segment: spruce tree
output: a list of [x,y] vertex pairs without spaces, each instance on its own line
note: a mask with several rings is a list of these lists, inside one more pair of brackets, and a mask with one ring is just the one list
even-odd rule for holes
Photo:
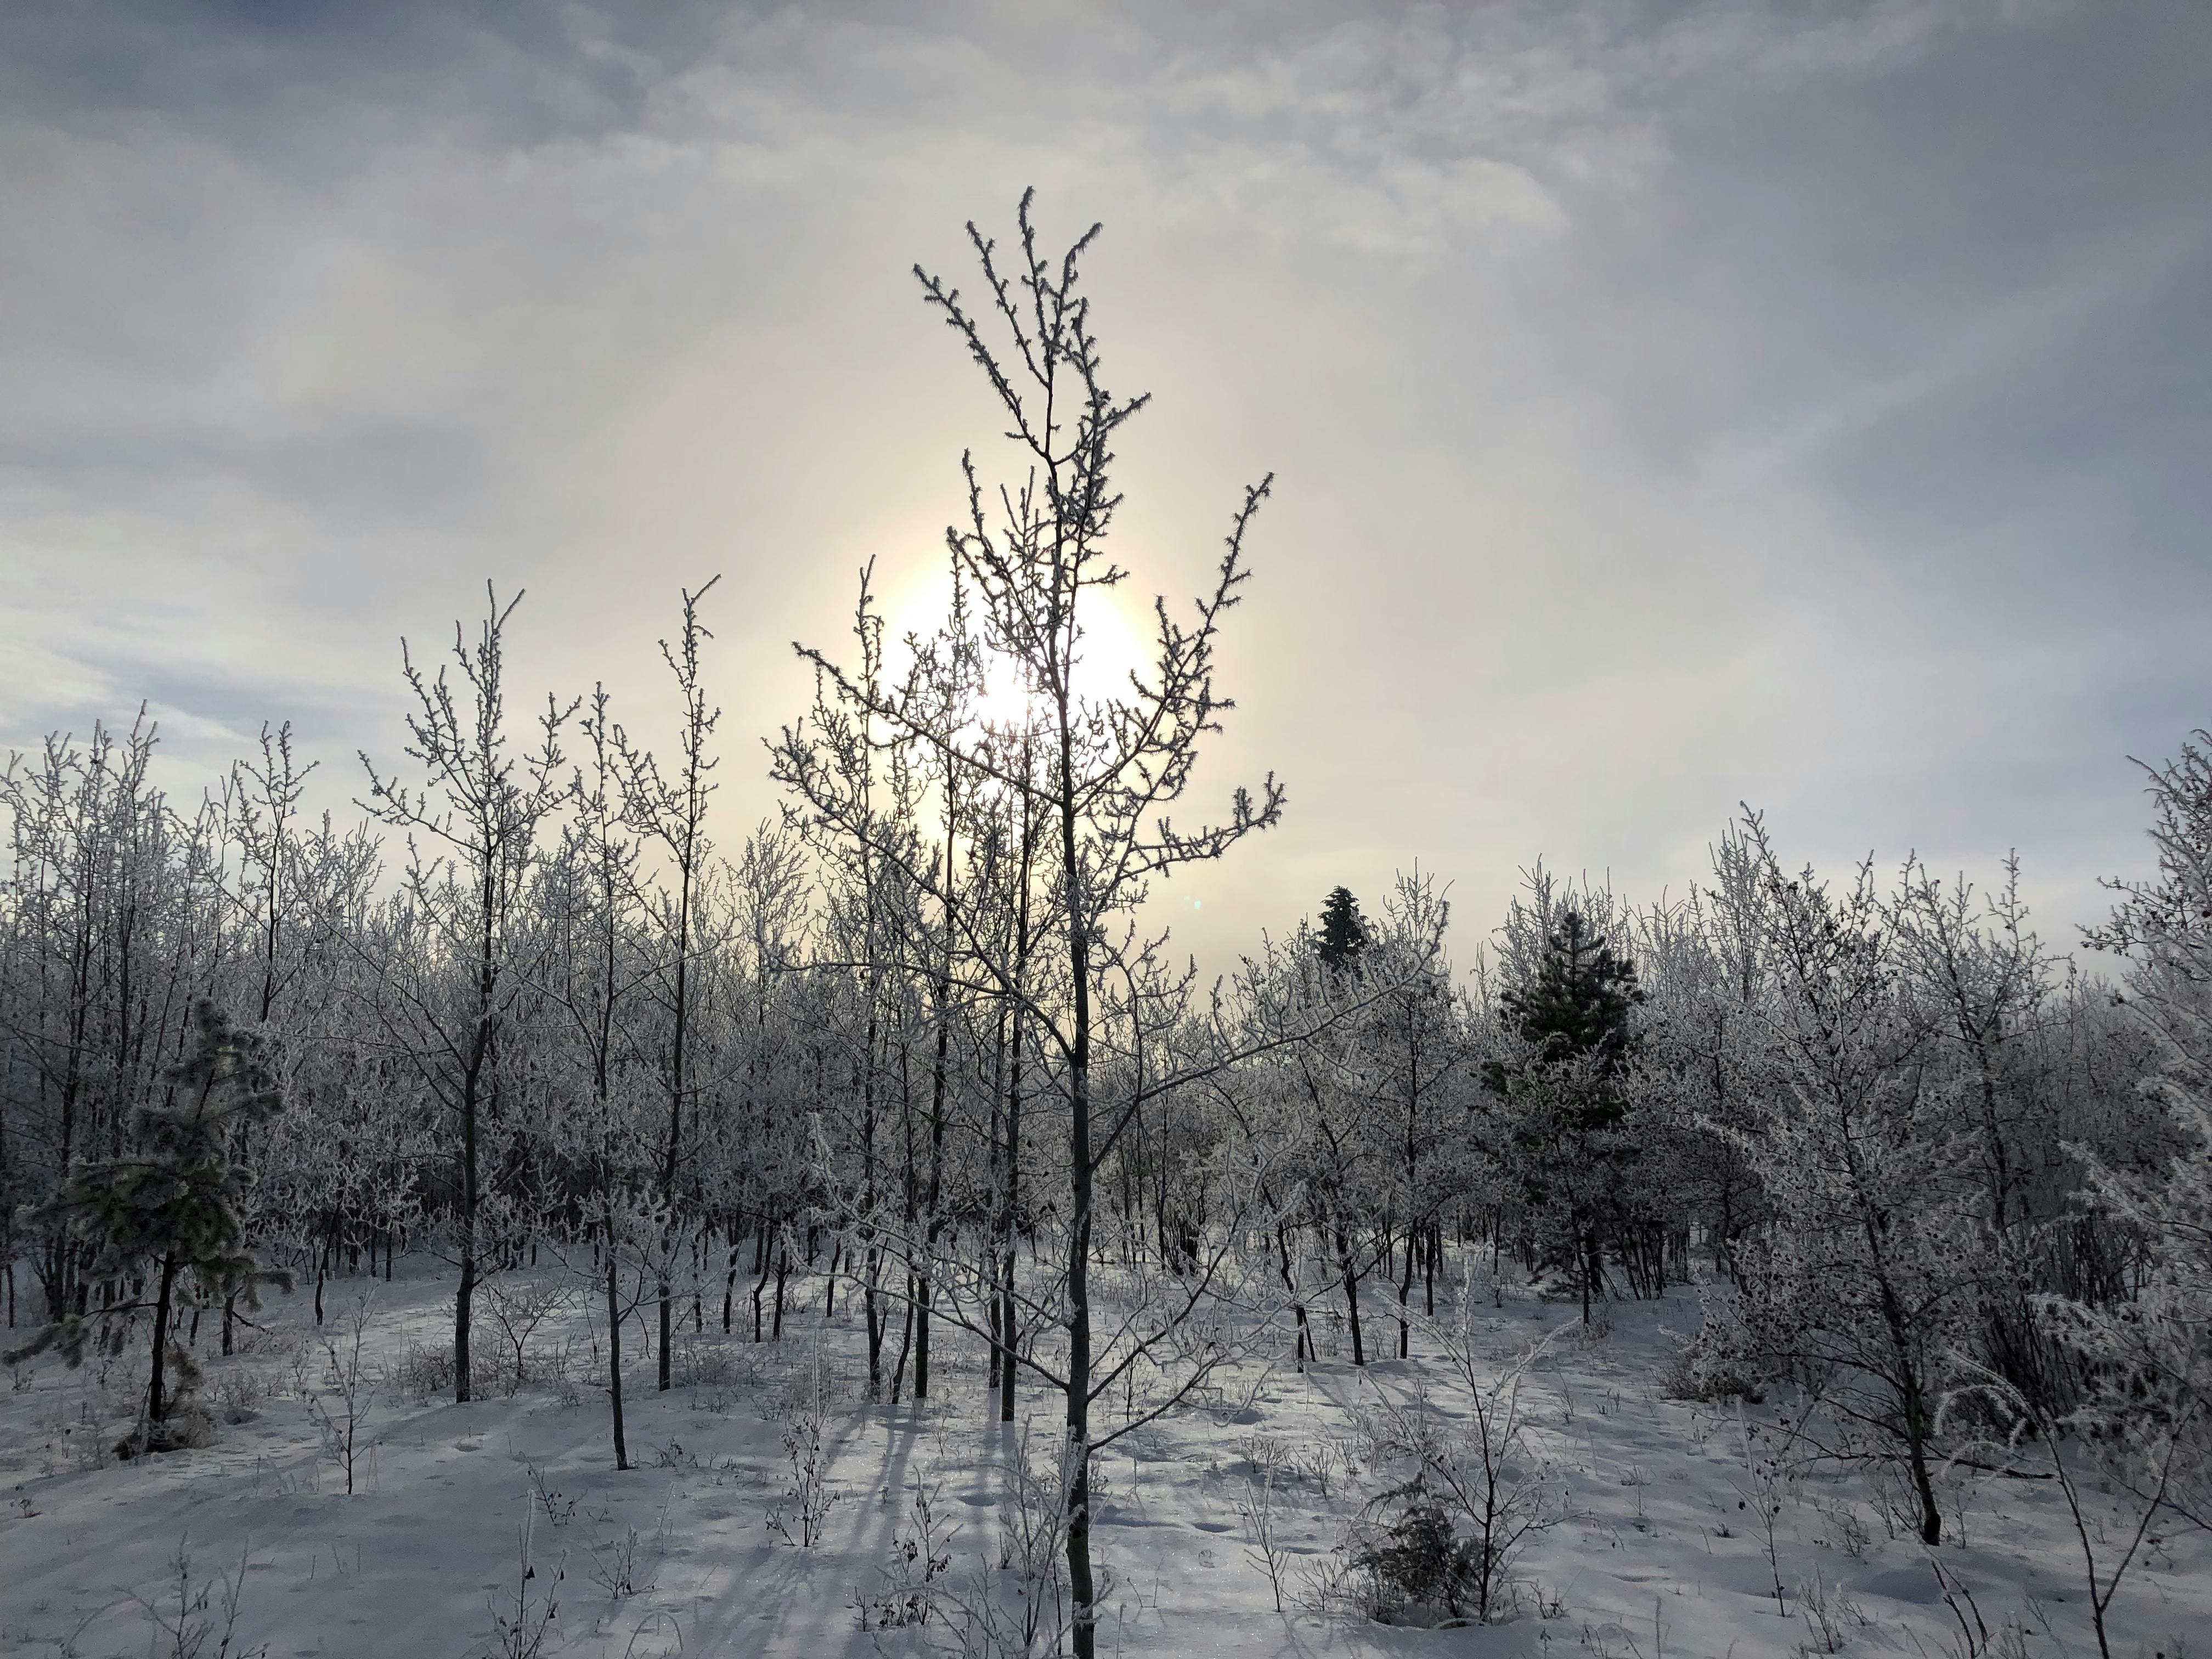
[[179,1298],[187,1279],[203,1303],[241,1295],[253,1307],[258,1285],[271,1282],[289,1289],[289,1274],[262,1268],[244,1246],[242,1206],[252,1177],[229,1158],[234,1127],[274,1117],[283,1103],[262,1057],[259,1036],[234,1029],[211,1000],[201,999],[195,1006],[193,1052],[168,1069],[164,1098],[139,1105],[131,1121],[134,1150],[117,1158],[75,1164],[62,1192],[38,1212],[40,1219],[65,1224],[97,1252],[88,1277],[96,1281],[136,1283],[137,1294],[54,1321],[7,1358],[11,1363],[52,1348],[72,1367],[81,1364],[86,1343],[95,1340],[109,1353],[120,1353],[139,1313],[152,1314],[152,1360],[144,1429],[137,1443],[159,1448],[160,1429],[185,1390],[167,1389],[171,1367],[187,1384],[195,1373],[188,1356],[170,1339]]
[[1316,949],[1322,965],[1333,971],[1345,971],[1357,967],[1368,943],[1368,926],[1351,890],[1340,884],[1330,892],[1324,902]]
[[1633,1040],[1630,1023],[1632,1010],[1644,1000],[1632,959],[1614,954],[1604,935],[1593,933],[1579,911],[1570,908],[1563,914],[1558,929],[1547,937],[1547,945],[1530,982],[1504,991],[1501,1001],[1512,1022],[1543,1059],[1589,1058],[1608,1078],[1616,1073],[1628,1055]]
[[1506,1022],[1527,1046],[1517,1065],[1494,1060],[1484,1070],[1488,1089],[1516,1106],[1510,1139],[1519,1162],[1525,1202],[1559,1218],[1570,1236],[1581,1281],[1583,1319],[1588,1322],[1591,1292],[1600,1283],[1600,1228],[1614,1208],[1621,1175],[1638,1150],[1620,1132],[1628,1110],[1621,1079],[1635,1046],[1632,1011],[1644,1000],[1632,960],[1616,953],[1577,909],[1565,910],[1526,982],[1505,990],[1501,1000]]

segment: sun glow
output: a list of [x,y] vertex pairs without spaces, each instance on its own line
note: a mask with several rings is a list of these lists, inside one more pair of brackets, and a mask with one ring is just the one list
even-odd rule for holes
[[[1081,631],[1073,684],[1078,699],[1100,700],[1129,695],[1132,673],[1150,682],[1157,650],[1146,630],[1133,623],[1119,592],[1093,588],[1084,591],[1080,612]],[[907,641],[910,636],[926,640],[943,627],[950,611],[953,588],[950,574],[940,568],[887,610],[887,646],[892,675],[902,675],[913,659]],[[1018,726],[1030,712],[1032,701],[1019,664],[987,650],[983,690],[974,712],[982,723]]]

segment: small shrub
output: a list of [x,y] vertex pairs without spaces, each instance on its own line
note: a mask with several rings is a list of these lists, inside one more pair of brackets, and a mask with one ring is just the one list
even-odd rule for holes
[[628,1527],[622,1537],[611,1540],[604,1550],[587,1550],[592,1565],[588,1576],[613,1601],[650,1592],[655,1586],[654,1574],[635,1526]]
[[450,1345],[431,1345],[416,1342],[409,1344],[391,1370],[392,1386],[405,1395],[429,1397],[449,1392],[453,1389],[457,1374],[453,1350]]
[[1400,1517],[1379,1535],[1370,1537],[1354,1551],[1351,1563],[1367,1580],[1369,1615],[1383,1624],[1430,1627],[1468,1618],[1480,1586],[1481,1568],[1477,1545],[1457,1535],[1448,1511],[1433,1498],[1418,1490],[1409,1495]]
[[672,1439],[665,1444],[653,1449],[649,1460],[649,1466],[657,1468],[696,1469],[701,1466],[697,1455],[684,1448],[679,1442]]
[[[452,1345],[410,1343],[388,1373],[389,1385],[399,1394],[428,1399],[453,1393],[458,1371]],[[513,1368],[490,1352],[472,1352],[471,1370],[471,1396],[478,1400],[511,1395],[518,1385]]]
[[835,1449],[824,1442],[824,1419],[818,1412],[794,1412],[783,1436],[783,1447],[790,1471],[790,1484],[781,1501],[770,1508],[766,1524],[770,1534],[797,1547],[811,1548],[820,1540],[830,1510],[842,1496],[830,1484],[830,1467]]
[[[268,1643],[246,1647],[240,1630],[246,1571],[250,1563],[244,1547],[235,1572],[217,1574],[204,1581],[197,1579],[186,1539],[180,1538],[178,1552],[168,1564],[168,1573],[160,1588],[151,1593],[131,1592],[149,1625],[149,1651],[198,1659],[267,1659]],[[64,1652],[76,1652],[73,1644],[64,1644]]]
[[1585,1349],[1595,1347],[1604,1342],[1611,1334],[1610,1310],[1602,1304],[1594,1304],[1589,1321],[1577,1322],[1567,1328],[1566,1339],[1573,1346]]
[[1292,1468],[1297,1448],[1295,1442],[1283,1437],[1262,1433],[1254,1433],[1244,1437],[1240,1446],[1251,1479],[1264,1481],[1279,1471]]
[[1770,1369],[1761,1364],[1747,1334],[1734,1321],[1708,1316],[1696,1334],[1680,1346],[1670,1364],[1662,1382],[1667,1395],[1675,1399],[1709,1402],[1739,1397],[1753,1405],[1763,1401],[1765,1385],[1772,1380]]
[[858,1598],[861,1627],[884,1630],[923,1626],[939,1613],[938,1603],[952,1560],[951,1544],[958,1528],[947,1529],[940,1514],[937,1489],[917,1476],[910,1483],[910,1528],[894,1540],[888,1565],[881,1570],[882,1586],[872,1598]]
[[574,1518],[579,1506],[579,1500],[568,1497],[552,1486],[546,1473],[541,1466],[531,1462],[526,1464],[526,1479],[532,1496],[548,1521],[556,1527],[564,1526]]
[[1838,1549],[1853,1559],[1864,1559],[1872,1547],[1872,1532],[1856,1507],[1846,1500],[1839,1499],[1830,1504],[1819,1507],[1826,1522],[1818,1540],[1823,1546]]
[[254,1367],[233,1364],[214,1379],[210,1389],[210,1405],[225,1424],[235,1425],[253,1420],[274,1391],[267,1377]]
[[113,1445],[115,1455],[126,1461],[142,1454],[161,1454],[179,1450],[204,1449],[216,1443],[219,1429],[215,1417],[206,1407],[193,1401],[174,1409],[161,1421],[135,1429]]
[[809,1418],[825,1418],[842,1407],[848,1395],[845,1382],[832,1357],[824,1348],[815,1346],[805,1349],[788,1370],[780,1389],[763,1395],[759,1405],[763,1419],[775,1421]]
[[751,1386],[762,1380],[759,1358],[751,1350],[696,1340],[677,1346],[671,1356],[672,1383],[677,1387],[725,1390],[738,1385]]

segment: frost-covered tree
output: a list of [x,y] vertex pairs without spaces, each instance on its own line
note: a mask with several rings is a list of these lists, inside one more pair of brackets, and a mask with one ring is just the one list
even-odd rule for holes
[[2054,1406],[2072,1391],[2063,1358],[2052,1348],[2031,1304],[2057,1249],[2063,1249],[2083,1174],[2063,1145],[2091,1130],[2078,1114],[2065,1113],[2063,1063],[2048,1038],[2067,990],[2028,922],[2017,857],[2007,858],[2002,879],[1984,896],[1962,875],[1947,883],[1934,878],[1917,859],[1908,859],[1886,915],[1905,982],[1930,1035],[1929,1062],[1942,1076],[1980,1166],[1984,1330],[1976,1346],[2011,1385]]
[[1356,968],[1369,942],[1368,925],[1351,890],[1339,884],[1326,897],[1314,940],[1315,951],[1324,967],[1339,971]]
[[[1378,1079],[1352,1014],[1368,997],[1356,974],[1332,971],[1323,964],[1309,930],[1301,928],[1285,951],[1267,950],[1247,965],[1241,1000],[1257,1042],[1273,1049],[1250,1080],[1247,1139],[1269,1146],[1277,1269],[1297,1323],[1297,1360],[1319,1357],[1309,1334],[1309,1305],[1321,1292],[1321,1284],[1305,1285],[1302,1269],[1309,1260],[1322,1267],[1322,1280],[1340,1294],[1353,1365],[1364,1366],[1370,1357],[1359,1286],[1382,1260],[1391,1236],[1382,1225],[1397,1163],[1385,1122],[1373,1109]],[[1310,1249],[1293,1249],[1293,1234],[1310,1238]]]
[[[1524,952],[1500,999],[1504,1048],[1483,1068],[1487,1091],[1494,1098],[1498,1152],[1511,1164],[1529,1211],[1552,1236],[1552,1251],[1575,1265],[1583,1322],[1589,1320],[1592,1296],[1603,1291],[1603,1241],[1619,1215],[1628,1170],[1642,1150],[1630,1124],[1629,1068],[1637,1038],[1632,1018],[1644,998],[1633,962],[1618,951],[1579,906],[1568,902],[1547,926],[1538,923],[1540,944]],[[1550,908],[1540,886],[1537,915]]]
[[1740,1292],[1732,1305],[1754,1351],[1816,1393],[1842,1426],[1854,1451],[1899,1473],[1923,1541],[1940,1542],[1943,1520],[1935,1486],[1941,1406],[1971,1338],[1983,1291],[1979,1161],[1952,1088],[1924,1065],[1929,1030],[1908,990],[1869,866],[1844,889],[1783,872],[1759,817],[1752,814],[1730,847],[1756,873],[1768,985],[1761,1006],[1784,1087],[1759,1104],[1750,1129],[1733,1131],[1765,1189],[1769,1223],[1741,1254]]
[[[236,937],[219,896],[223,876],[219,818],[210,809],[180,814],[150,780],[157,731],[142,711],[127,732],[97,725],[82,744],[57,733],[29,760],[13,754],[0,777],[0,810],[9,817],[10,862],[0,906],[5,919],[5,973],[0,983],[0,1176],[15,1201],[36,1204],[58,1194],[78,1158],[115,1156],[129,1143],[133,1112],[161,1094],[166,1068],[182,1054],[194,999],[215,988],[235,951]],[[13,1205],[0,1238],[11,1260],[26,1243],[48,1319],[84,1310],[90,1291],[84,1240],[67,1226],[37,1226],[20,1244]]]
[[283,1109],[255,1036],[234,1028],[212,1000],[202,1000],[194,1009],[194,1049],[167,1073],[167,1099],[143,1103],[133,1115],[131,1150],[115,1157],[79,1161],[43,1218],[65,1224],[94,1249],[89,1277],[112,1285],[132,1280],[143,1288],[50,1322],[27,1344],[6,1357],[12,1362],[53,1347],[76,1366],[90,1339],[118,1353],[137,1316],[150,1314],[152,1355],[143,1443],[158,1448],[175,1398],[167,1385],[173,1369],[190,1376],[189,1361],[173,1339],[179,1294],[188,1287],[202,1304],[242,1295],[251,1306],[261,1284],[289,1285],[289,1274],[263,1268],[245,1248],[240,1203],[252,1177],[228,1155],[234,1129],[273,1117]]
[[1462,1008],[1451,988],[1451,966],[1441,951],[1450,908],[1432,878],[1417,871],[1399,878],[1378,928],[1363,939],[1357,957],[1370,987],[1370,1000],[1352,1026],[1368,1081],[1367,1119],[1382,1147],[1380,1166],[1388,1171],[1385,1206],[1381,1223],[1386,1262],[1395,1235],[1398,1358],[1410,1353],[1409,1305],[1417,1267],[1425,1273],[1425,1310],[1434,1312],[1434,1279],[1442,1244],[1437,1220],[1464,1187],[1464,1160],[1453,1155],[1462,1145],[1470,1053]]
[[369,793],[362,805],[378,822],[406,835],[410,855],[403,889],[402,948],[381,960],[370,1005],[397,1056],[412,1066],[447,1118],[454,1167],[454,1231],[459,1273],[454,1306],[456,1400],[471,1399],[471,1309],[488,1245],[489,1179],[500,1167],[488,1157],[506,1116],[501,1040],[526,985],[532,932],[525,906],[529,878],[541,854],[540,836],[565,799],[558,734],[569,713],[549,702],[536,749],[517,752],[507,728],[505,629],[520,595],[501,606],[488,588],[490,605],[473,644],[457,623],[449,663],[428,674],[403,647],[403,670],[417,706],[408,714],[408,756],[423,776],[419,787],[380,771],[363,752]]
[[648,908],[659,936],[655,989],[666,1017],[666,1034],[660,1045],[667,1108],[658,1156],[659,1200],[668,1224],[655,1260],[659,1328],[659,1389],[670,1389],[674,1261],[680,1248],[685,1208],[678,1182],[693,1144],[686,1139],[697,1089],[694,1038],[696,988],[696,939],[712,851],[705,828],[718,759],[708,752],[721,710],[709,704],[702,676],[702,647],[713,636],[700,617],[699,603],[720,578],[681,593],[682,627],[674,643],[663,640],[661,652],[676,680],[682,711],[674,775],[665,775],[651,752],[631,744],[618,726],[613,734],[621,763],[625,819],[665,855],[672,878]]
[[570,1110],[558,1115],[563,1152],[580,1176],[580,1201],[597,1231],[596,1285],[606,1328],[611,1438],[617,1469],[629,1468],[624,1418],[623,1328],[629,1310],[623,1277],[653,1231],[641,1224],[639,1196],[647,1186],[627,1081],[635,1066],[631,1008],[646,973],[641,963],[639,848],[623,823],[611,700],[603,684],[595,686],[578,721],[584,753],[571,776],[568,816],[557,850],[541,872],[535,896],[549,927],[550,947],[538,981],[551,1016],[556,1048],[563,1054]]
[[992,500],[969,459],[967,521],[947,532],[951,559],[970,592],[984,647],[1011,664],[1040,715],[1039,766],[1024,775],[1002,763],[973,709],[891,692],[812,652],[805,653],[854,717],[972,777],[988,778],[1030,799],[1046,830],[1056,963],[1048,982],[1021,986],[976,914],[962,914],[938,846],[903,848],[851,813],[811,736],[793,732],[778,747],[778,772],[817,817],[842,817],[841,832],[865,837],[945,921],[981,991],[1018,999],[1030,1032],[1048,1052],[1065,1143],[1055,1319],[1066,1338],[1052,1375],[1066,1414],[1066,1548],[1076,1653],[1093,1654],[1097,1593],[1091,1562],[1090,1483],[1093,1401],[1176,1321],[1116,1322],[1123,1338],[1101,1344],[1094,1322],[1091,1267],[1100,1173],[1147,1103],[1172,1095],[1187,1065],[1163,1036],[1182,994],[1133,920],[1152,883],[1186,863],[1212,860],[1279,816],[1283,793],[1270,778],[1257,799],[1238,789],[1224,823],[1188,830],[1171,821],[1206,738],[1229,706],[1214,686],[1216,638],[1246,579],[1244,536],[1268,485],[1247,489],[1214,579],[1182,623],[1159,601],[1153,665],[1125,685],[1084,683],[1079,675],[1095,609],[1125,575],[1105,546],[1119,499],[1109,481],[1115,440],[1146,402],[1109,392],[1079,269],[1090,233],[1055,259],[1039,250],[1025,196],[1012,270],[991,240],[969,229],[985,281],[984,309],[972,312],[952,286],[918,270],[927,299],[956,332],[997,396],[1028,477]]
[[2154,881],[2116,884],[2121,898],[2109,923],[2089,936],[2092,945],[2127,956],[2126,1005],[2154,1047],[2155,1064],[2142,1087],[2164,1109],[2163,1141],[2130,1169],[2092,1152],[2087,1158],[2093,1202],[2143,1242],[2142,1280],[2130,1301],[2100,1303],[2077,1297],[2053,1298],[2047,1305],[2063,1339],[2090,1370],[2091,1387],[2076,1419],[2133,1487],[2203,1527],[2212,1527],[2212,734],[2199,730],[2176,760],[2149,771],[2158,874]]

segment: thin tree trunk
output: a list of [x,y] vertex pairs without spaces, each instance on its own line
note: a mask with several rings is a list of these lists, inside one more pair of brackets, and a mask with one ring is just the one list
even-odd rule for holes
[[[770,1253],[763,1247],[757,1249],[755,1266],[758,1276],[753,1287],[750,1298],[752,1315],[752,1339],[757,1344],[763,1340],[763,1299],[770,1269]],[[764,1218],[760,1224],[763,1231],[757,1237],[764,1243],[767,1224]]]
[[165,1398],[165,1371],[174,1279],[178,1263],[173,1254],[162,1257],[153,1332],[153,1351],[149,1403],[149,1428],[165,1420],[168,1403]]
[[1066,1268],[1068,1309],[1066,1401],[1067,1554],[1076,1659],[1095,1659],[1096,1587],[1091,1562],[1088,1425],[1091,1364],[1089,1266],[1093,1218],[1091,1078],[1091,1012],[1088,954],[1091,920],[1083,902],[1081,867],[1076,842],[1077,799],[1073,775],[1073,737],[1063,701],[1058,757],[1061,866],[1066,884],[1073,1002],[1069,1062],[1071,1213]]
[[905,1370],[911,1347],[914,1327],[913,1275],[908,1274],[908,1294],[903,1302],[905,1316],[902,1321],[901,1340],[890,1382],[889,1402],[895,1407],[899,1401],[904,1379]]
[[781,1341],[786,1297],[786,1286],[790,1268],[788,1243],[787,1239],[779,1244],[773,1311],[772,1340]]
[[1292,1272],[1285,1225],[1279,1223],[1275,1230],[1279,1273],[1288,1296],[1291,1297],[1295,1322],[1294,1361],[1297,1369],[1303,1371],[1308,1360],[1313,1357],[1307,1310],[1302,1297],[1298,1297]]
[[630,1467],[627,1458],[620,1331],[622,1316],[619,1304],[618,1254],[614,1246],[614,1224],[611,1203],[608,1205],[606,1220],[608,1237],[605,1261],[605,1288],[609,1336],[609,1375],[612,1436],[617,1470],[626,1470]]
[[1358,1277],[1353,1252],[1346,1229],[1340,1223],[1335,1230],[1340,1274],[1346,1297],[1349,1331],[1355,1367],[1364,1367],[1365,1361],[1361,1317],[1358,1291]]
[[1415,1256],[1420,1242],[1419,1231],[1409,1225],[1405,1238],[1403,1271],[1396,1288],[1400,1312],[1397,1317],[1398,1333],[1398,1356],[1401,1360],[1409,1357],[1409,1310],[1411,1287],[1415,1268]]
[[726,1334],[732,1330],[734,1291],[738,1273],[739,1239],[736,1221],[732,1219],[728,1229],[726,1272],[721,1322],[722,1328]]

